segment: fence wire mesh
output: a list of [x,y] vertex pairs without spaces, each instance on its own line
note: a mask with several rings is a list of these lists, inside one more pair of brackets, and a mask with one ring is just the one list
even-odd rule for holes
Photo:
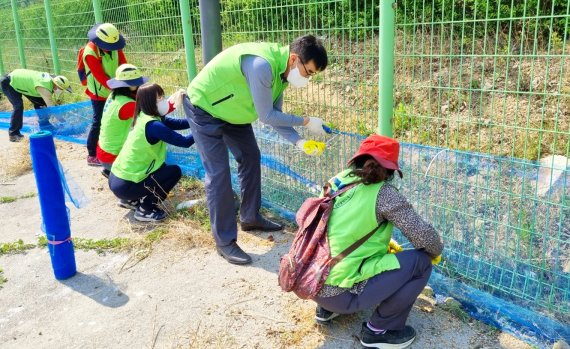
[[[329,67],[310,81],[308,89],[286,90],[284,110],[299,115],[323,117],[336,130],[324,155],[309,159],[279,138],[273,130],[258,123],[256,132],[263,155],[263,200],[271,206],[291,213],[327,179],[342,169],[364,136],[378,130],[378,93],[394,93],[393,135],[402,142],[401,163],[405,173],[404,181],[396,183],[412,202],[443,236],[447,247],[439,270],[448,276],[526,308],[543,313],[563,323],[569,323],[570,285],[570,174],[567,160],[570,150],[570,96],[567,53],[570,2],[533,0],[515,1],[402,0],[397,2],[396,19],[394,91],[379,91],[379,50],[378,33],[380,0],[221,0],[223,48],[246,41],[271,41],[286,45],[299,36],[310,32],[322,38],[329,52]],[[102,20],[114,23],[127,39],[126,55],[129,62],[141,67],[152,80],[166,87],[167,93],[188,85],[179,0],[101,0]],[[73,101],[86,99],[76,77],[76,51],[87,42],[86,33],[96,20],[91,0],[51,0],[58,56],[63,72],[74,84]],[[20,30],[28,68],[53,72],[43,1],[18,0]],[[0,0],[0,61],[6,73],[21,66],[11,4]],[[195,60],[200,62],[201,44],[198,0],[190,0]],[[78,119],[75,136],[84,134],[78,125],[88,125],[88,106],[83,105],[69,117]],[[198,161],[195,153],[172,149],[169,159],[181,163]]]
[[[567,50],[568,2],[544,1],[507,2],[503,1],[420,1],[404,0],[397,5],[394,134],[398,139],[412,143],[431,145],[445,150],[439,154],[435,149],[428,154],[404,154],[404,161],[412,164],[409,179],[404,187],[413,187],[412,183],[424,182],[424,190],[409,193],[446,237],[449,262],[443,268],[446,273],[534,309],[542,309],[566,322],[569,310],[570,264],[568,201],[570,196],[568,165],[570,115]],[[429,156],[431,167],[423,166],[421,156]]]
[[7,73],[14,69],[21,67],[19,60],[18,47],[17,42],[15,38],[16,34],[14,22],[12,14],[12,7],[9,1],[3,0],[5,1],[0,2],[0,62],[1,60],[0,66],[4,69],[3,73]]

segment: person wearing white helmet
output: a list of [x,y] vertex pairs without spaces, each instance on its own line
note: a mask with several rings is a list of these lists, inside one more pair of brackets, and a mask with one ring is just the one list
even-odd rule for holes
[[87,148],[88,152],[87,163],[91,166],[99,166],[101,165],[96,155],[96,148],[100,133],[101,121],[106,100],[111,92],[111,88],[108,84],[109,80],[113,79],[119,65],[127,63],[126,58],[122,50],[125,45],[125,40],[114,25],[110,23],[103,23],[94,25],[88,32],[89,43],[84,47],[82,60],[85,68],[86,80],[86,88],[85,92],[91,100],[93,108],[93,122],[87,140]]
[[131,64],[121,64],[116,71],[115,78],[109,80],[108,85],[112,90],[106,102],[103,113],[99,138],[96,151],[97,157],[103,168],[103,174],[108,177],[112,164],[121,150],[124,143],[131,128],[135,110],[135,105],[136,93],[139,87],[148,81],[148,78],[143,76],[140,70],[135,66]]
[[40,128],[46,128],[53,127],[49,122],[49,115],[41,109],[53,106],[52,94],[65,90],[71,93],[71,88],[68,79],[64,76],[55,76],[45,72],[40,72],[27,69],[17,69],[0,78],[0,85],[3,92],[13,106],[13,110],[9,130],[9,140],[12,142],[20,142],[24,137],[20,132],[23,125],[23,114],[24,108],[22,96],[25,96],[33,105],[38,115]]

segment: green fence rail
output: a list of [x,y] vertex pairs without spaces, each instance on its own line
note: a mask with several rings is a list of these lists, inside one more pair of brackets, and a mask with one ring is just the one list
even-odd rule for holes
[[[446,275],[563,322],[570,321],[570,191],[568,161],[570,150],[570,79],[568,63],[570,2],[547,0],[469,0],[401,0],[396,2],[375,0],[221,0],[222,48],[246,41],[270,41],[285,44],[308,32],[322,37],[329,51],[329,67],[312,79],[307,89],[287,89],[284,108],[290,113],[323,117],[332,127],[347,134],[363,136],[381,130],[404,142],[401,159],[406,173],[401,189],[442,234],[446,244],[445,261],[438,269]],[[19,52],[24,52],[27,68],[53,72],[59,69],[74,83],[72,101],[86,99],[76,77],[77,50],[86,43],[86,32],[97,20],[114,23],[127,39],[126,57],[170,93],[188,83],[202,64],[199,1],[191,0],[0,0],[0,70],[8,72],[23,65]],[[291,147],[261,135],[258,140],[264,154],[284,160],[288,167],[320,184],[341,169],[362,138],[344,137],[316,160],[293,152]],[[263,196],[294,212],[302,198],[309,194],[305,185],[264,168]],[[48,28],[49,15],[54,20]],[[58,57],[53,59],[54,46]],[[390,52],[391,40],[395,48]]]

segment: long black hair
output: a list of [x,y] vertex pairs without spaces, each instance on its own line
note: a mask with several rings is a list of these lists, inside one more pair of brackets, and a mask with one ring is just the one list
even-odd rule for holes
[[386,169],[371,156],[367,155],[363,155],[356,158],[350,163],[351,171],[348,176],[356,176],[361,178],[363,184],[371,184],[378,183],[384,181],[393,179],[395,170],[391,169]]
[[135,118],[132,124],[136,123],[136,119],[141,111],[146,114],[150,116],[154,116],[161,117],[158,111],[157,104],[158,98],[164,96],[164,91],[160,85],[153,83],[148,83],[139,87],[136,96]]
[[137,90],[133,91],[128,87],[119,87],[112,90],[111,98],[114,99],[114,97],[119,95],[127,97],[134,99],[136,98],[136,94]]

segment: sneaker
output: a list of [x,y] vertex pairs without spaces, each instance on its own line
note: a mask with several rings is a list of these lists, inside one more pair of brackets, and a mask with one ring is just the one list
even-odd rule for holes
[[333,319],[340,315],[340,314],[329,311],[319,305],[317,305],[316,310],[315,319],[318,324],[321,324],[326,325],[330,323],[332,319]]
[[99,160],[94,156],[88,156],[87,159],[87,164],[90,166],[101,166],[101,164]]
[[364,347],[384,349],[402,349],[407,347],[412,344],[416,336],[415,330],[410,326],[406,326],[400,330],[386,330],[384,334],[379,334],[369,329],[366,323],[362,324],[361,338],[360,342]]
[[21,134],[16,134],[14,135],[9,135],[9,141],[12,142],[19,142],[23,140],[24,138],[25,137]]
[[102,168],[101,173],[105,178],[109,178],[110,172],[108,169],[103,169]]
[[140,203],[139,200],[126,200],[120,199],[118,203],[118,206],[126,209],[136,210],[139,206]]
[[158,222],[163,220],[167,218],[167,213],[164,211],[158,208],[157,207],[151,210],[146,210],[141,207],[143,206],[138,206],[136,209],[134,216],[135,219],[142,222]]

